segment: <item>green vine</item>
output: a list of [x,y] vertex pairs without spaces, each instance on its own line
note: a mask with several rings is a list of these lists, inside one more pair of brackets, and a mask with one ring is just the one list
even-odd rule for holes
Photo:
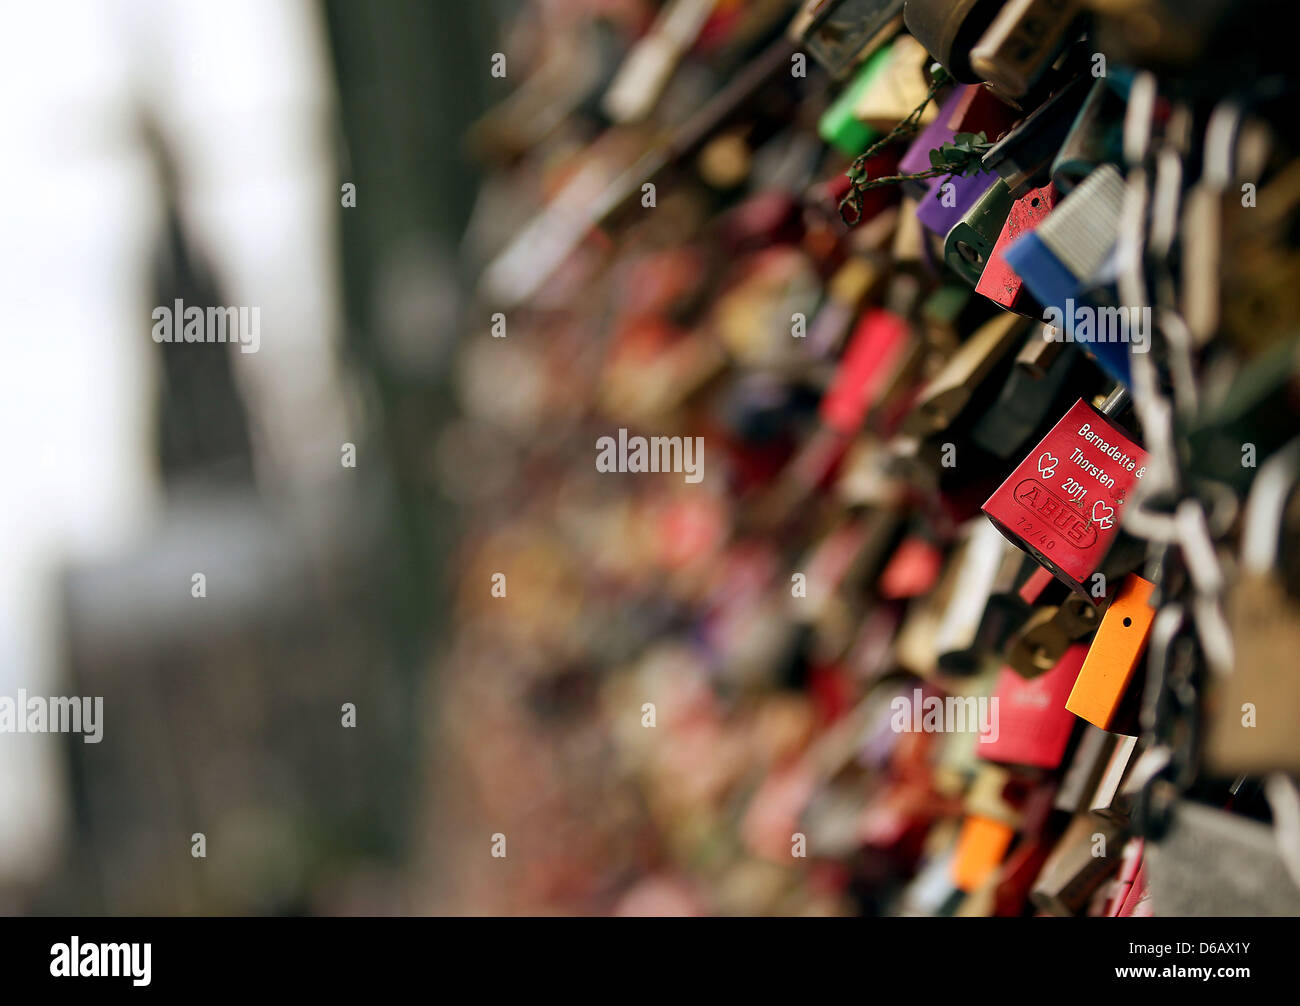
[[868,161],[889,144],[902,137],[911,135],[919,129],[921,118],[926,108],[944,86],[952,82],[952,78],[944,68],[936,64],[931,69],[932,83],[924,100],[889,132],[856,158],[846,173],[852,185],[839,204],[840,217],[850,227],[861,219],[863,194],[873,189],[914,180],[921,180],[944,176],[975,174],[979,171],[982,157],[992,146],[983,133],[957,133],[951,142],[946,142],[929,153],[931,168],[921,172],[870,178],[866,166]]

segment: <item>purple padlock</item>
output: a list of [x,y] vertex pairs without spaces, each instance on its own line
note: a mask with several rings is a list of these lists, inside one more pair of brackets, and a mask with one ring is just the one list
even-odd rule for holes
[[[998,177],[995,172],[981,172],[973,176],[938,177],[926,182],[924,192],[913,192],[919,199],[917,218],[926,229],[943,238]],[[904,175],[922,172],[930,168],[930,152],[953,140],[956,131],[948,125],[958,113],[960,106],[968,100],[968,93],[981,85],[968,85],[954,89],[942,106],[937,117],[921,131],[899,162],[899,173]],[[952,183],[951,197],[944,200],[943,184]]]
[[[928,192],[918,203],[917,218],[926,229],[941,237],[946,237],[949,231],[999,178],[997,172],[980,172],[971,176],[941,176],[934,179]],[[949,184],[953,187],[946,193],[944,187]]]
[[922,172],[930,167],[929,152],[954,139],[955,131],[948,125],[965,99],[967,90],[978,85],[968,85],[956,88],[943,103],[936,118],[926,125],[909,147],[899,163],[899,173],[904,175]]

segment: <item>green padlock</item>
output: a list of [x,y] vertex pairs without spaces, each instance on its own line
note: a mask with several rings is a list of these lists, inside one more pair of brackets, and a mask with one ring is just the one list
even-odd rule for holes
[[870,143],[880,135],[878,130],[857,118],[855,108],[863,96],[873,85],[888,64],[893,47],[892,43],[883,47],[868,60],[853,79],[822,115],[818,124],[819,137],[848,157],[855,157],[866,149]]

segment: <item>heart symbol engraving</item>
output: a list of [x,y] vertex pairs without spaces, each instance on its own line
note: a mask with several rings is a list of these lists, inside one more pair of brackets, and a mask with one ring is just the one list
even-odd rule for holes
[[[1113,525],[1114,508],[1106,505],[1099,500],[1094,502],[1092,510],[1092,514],[1093,520],[1103,529],[1107,529]],[[1104,516],[1098,513],[1105,510]]]
[[1053,476],[1058,459],[1048,452],[1044,452],[1038,460],[1038,471],[1044,478],[1049,479]]

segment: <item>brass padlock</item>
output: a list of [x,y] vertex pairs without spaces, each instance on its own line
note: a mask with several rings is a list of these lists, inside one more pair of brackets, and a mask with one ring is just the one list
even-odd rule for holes
[[1027,94],[1068,41],[1070,29],[1080,13],[1080,5],[1074,0],[1009,0],[970,53],[972,69],[1000,93],[1011,98],[1019,98]]
[[1300,747],[1295,740],[1300,719],[1300,674],[1295,673],[1294,657],[1300,652],[1300,599],[1289,593],[1282,576],[1282,527],[1294,527],[1300,519],[1300,497],[1294,493],[1300,476],[1300,442],[1298,438],[1267,460],[1259,469],[1245,509],[1240,573],[1227,601],[1234,640],[1234,671],[1214,687],[1206,755],[1211,766],[1225,774],[1300,771]]
[[1073,752],[1068,766],[1054,799],[1054,809],[1074,814],[1089,810],[1097,788],[1114,751],[1121,739],[1119,735],[1113,734],[1092,725],[1086,725]]
[[930,436],[947,429],[971,401],[980,385],[1021,343],[1028,325],[1026,319],[1005,312],[985,323],[962,344],[946,365],[923,389],[914,408],[904,421],[901,432],[913,436]]
[[856,64],[872,52],[900,27],[904,0],[807,0],[789,25],[788,36],[802,45],[813,58],[837,78],[841,78]]
[[1024,678],[1034,678],[1046,673],[1055,667],[1072,644],[1090,634],[1100,622],[1098,610],[1088,598],[1071,592],[1057,605],[1041,607],[1034,611],[1010,640],[1007,653],[1007,664]]
[[1042,911],[1059,916],[1072,916],[1080,914],[1105,880],[1120,868],[1123,832],[1117,824],[1086,813],[1076,815],[1044,865],[1031,893],[1032,902]]
[[1132,796],[1122,788],[1142,751],[1141,743],[1136,736],[1121,736],[1113,750],[1095,790],[1090,805],[1091,812],[1122,823],[1128,820]]
[[947,673],[972,674],[979,670],[983,651],[980,629],[984,622],[999,571],[1008,557],[1019,560],[1020,552],[988,522],[981,518],[974,521],[958,569],[952,597],[936,630],[934,644],[939,668]]

